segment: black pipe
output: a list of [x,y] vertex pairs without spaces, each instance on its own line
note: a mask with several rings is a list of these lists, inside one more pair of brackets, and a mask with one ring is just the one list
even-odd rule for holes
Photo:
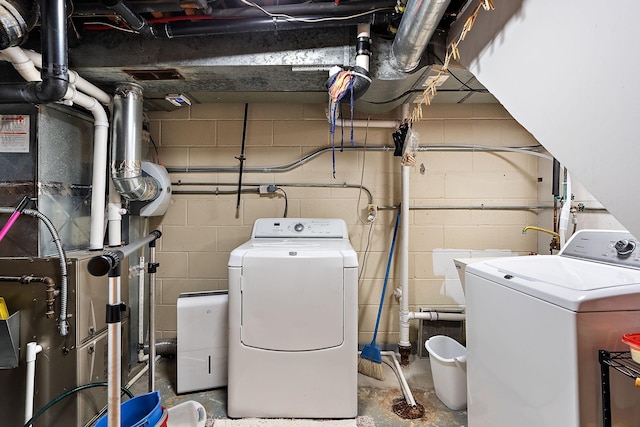
[[[279,31],[294,30],[304,28],[322,28],[344,26],[351,26],[369,22],[370,17],[365,15],[359,17],[346,19],[338,21],[325,21],[307,22],[303,23],[284,19],[285,18],[258,17],[239,20],[203,20],[195,22],[180,21],[159,25],[156,30],[158,37],[173,38],[180,37],[221,35],[254,32]],[[304,19],[312,19],[321,18],[321,16],[305,16]]]
[[66,26],[66,9],[65,0],[45,0],[42,10],[42,23],[43,35],[41,45],[43,56],[43,64],[41,72],[42,82],[32,82],[9,85],[0,85],[0,104],[25,102],[37,104],[56,102],[62,99],[67,91],[68,83],[68,68]]
[[120,267],[121,261],[148,243],[161,237],[162,233],[158,230],[154,230],[146,236],[116,250],[104,252],[102,255],[98,255],[92,258],[88,263],[87,268],[90,274],[97,277],[106,275],[107,273]]
[[553,161],[553,165],[552,186],[552,195],[556,197],[560,196],[560,162],[556,159],[554,157]]
[[144,18],[130,8],[129,5],[122,0],[102,0],[103,4],[117,13],[120,17],[124,19],[131,28],[144,36],[152,38],[156,36],[156,29],[148,23]]
[[[309,14],[327,16],[333,13],[340,13],[344,15],[355,14],[368,10],[383,8],[393,9],[396,4],[396,0],[358,0],[336,5],[334,0],[308,2],[304,1],[279,0],[278,5],[268,6],[262,5],[263,9],[270,13],[295,15],[300,14]],[[180,5],[180,1],[170,0],[138,0],[126,6],[135,13],[170,12],[182,12],[185,10]],[[208,14],[215,18],[225,19],[230,18],[239,18],[260,17],[266,15],[259,9],[242,5],[237,7],[215,8]],[[113,9],[109,8],[104,1],[84,2],[74,5],[74,16],[95,18],[96,16],[113,15]]]

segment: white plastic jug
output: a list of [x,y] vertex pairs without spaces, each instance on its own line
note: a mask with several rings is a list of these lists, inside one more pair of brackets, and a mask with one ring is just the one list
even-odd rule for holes
[[425,342],[425,348],[429,352],[431,369],[436,396],[448,407],[453,410],[461,410],[466,408],[467,402],[466,371],[466,348],[455,340],[447,336],[438,335],[430,338]]

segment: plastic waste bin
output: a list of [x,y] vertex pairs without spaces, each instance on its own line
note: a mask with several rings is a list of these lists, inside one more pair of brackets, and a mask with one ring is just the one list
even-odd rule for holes
[[429,338],[425,343],[425,347],[429,354],[430,358],[430,364],[436,396],[448,407],[453,410],[461,410],[466,408],[467,402],[466,369],[466,348],[451,337],[440,335]]

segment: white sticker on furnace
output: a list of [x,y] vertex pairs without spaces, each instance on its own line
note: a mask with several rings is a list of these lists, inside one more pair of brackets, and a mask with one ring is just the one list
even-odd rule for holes
[[27,115],[0,115],[0,152],[25,153],[29,153],[29,131],[30,133],[29,121],[30,117]]

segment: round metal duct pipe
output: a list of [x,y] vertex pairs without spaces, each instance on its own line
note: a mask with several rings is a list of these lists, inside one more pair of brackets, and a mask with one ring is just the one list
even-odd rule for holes
[[391,50],[391,63],[397,69],[404,72],[412,72],[418,65],[422,55],[445,12],[451,0],[408,0],[407,6],[402,18],[395,38]]
[[39,15],[39,7],[37,2],[33,0],[5,0],[0,3],[0,50],[19,45],[25,40],[29,30],[33,27],[37,20]]
[[142,87],[133,83],[123,83],[117,87],[113,99],[113,108],[111,174],[116,189],[125,199],[143,201],[152,200],[157,197],[159,190],[157,182],[152,177],[143,177],[141,164],[142,118],[143,104]]

